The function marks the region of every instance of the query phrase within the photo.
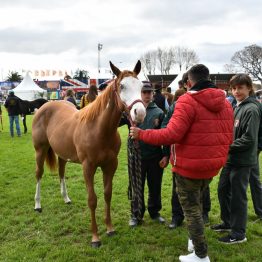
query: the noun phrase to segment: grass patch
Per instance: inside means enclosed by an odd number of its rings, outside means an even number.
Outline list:
[[[103,221],[104,208],[102,174],[100,168],[95,175],[95,187],[98,198],[97,219],[100,234],[103,245],[100,249],[95,250],[90,247],[91,236],[90,231],[90,217],[87,205],[87,197],[82,173],[80,165],[68,163],[66,169],[66,177],[69,196],[72,201],[72,205],[65,205],[60,194],[58,174],[51,174],[47,168],[42,179],[41,196],[41,202],[43,210],[41,214],[34,212],[35,176],[34,172],[35,168],[34,151],[31,138],[31,116],[27,117],[29,130],[28,134],[13,138],[9,135],[7,114],[4,109],[4,131],[0,132],[0,261],[167,261],[178,261],[178,256],[187,253],[187,231],[185,226],[173,231],[163,225],[155,224],[146,212],[143,226],[133,229],[128,228],[128,222],[130,214],[130,204],[127,198],[127,188],[128,184],[126,150],[127,127],[119,128],[122,139],[122,144],[119,156],[119,165],[113,181],[112,214],[113,223],[118,234],[112,238],[108,238],[105,233],[106,229]],[[218,234],[206,227],[206,234],[209,246],[209,255],[212,261],[261,261],[262,253],[262,221],[257,221],[253,210],[252,201],[249,201],[249,213],[247,234],[248,242],[241,245],[228,246],[217,242]],[[169,167],[164,172],[162,192],[162,207],[161,215],[169,221],[171,217],[171,209],[172,175]],[[218,177],[216,177],[211,185],[212,210],[209,215],[212,224],[220,221],[219,206],[217,198],[217,189]]]

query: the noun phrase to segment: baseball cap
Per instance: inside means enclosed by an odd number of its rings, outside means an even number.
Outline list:
[[[146,81],[144,81],[143,84],[143,86],[141,90],[142,92],[145,91],[153,91],[154,90],[150,82]]]

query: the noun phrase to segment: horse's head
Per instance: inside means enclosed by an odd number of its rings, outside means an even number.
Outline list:
[[[110,62],[110,66],[112,70],[112,71],[117,77],[117,84],[119,87],[119,92],[121,100],[126,104],[130,111],[130,115],[133,122],[137,123],[141,123],[144,119],[146,114],[146,110],[144,105],[141,99],[141,93],[142,83],[137,77],[141,69],[141,63],[138,59],[138,61],[133,71],[126,71],[128,70],[121,71],[114,65]]]

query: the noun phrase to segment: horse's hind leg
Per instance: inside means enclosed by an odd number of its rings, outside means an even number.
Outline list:
[[[37,183],[36,187],[35,200],[35,206],[34,210],[39,212],[43,212],[42,211],[40,200],[40,188],[41,180],[44,170],[44,165],[45,157],[47,153],[47,149],[36,149],[36,177]]]
[[[58,165],[60,181],[61,194],[63,198],[65,203],[70,205],[71,201],[68,196],[65,180],[64,173],[65,175],[65,169],[66,161],[62,159],[59,156],[58,159]]]
[[[103,175],[104,189],[105,209],[105,222],[107,229],[107,235],[110,236],[111,236],[115,234],[115,232],[113,228],[111,217],[111,208],[112,188],[112,183],[113,177],[117,167],[117,159],[110,161],[110,165],[106,166],[107,167],[102,167]]]

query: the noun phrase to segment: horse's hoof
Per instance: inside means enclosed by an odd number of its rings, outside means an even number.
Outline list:
[[[42,212],[42,208],[35,208],[34,211],[41,213]]]
[[[101,241],[92,241],[91,243],[91,247],[94,248],[99,248],[101,245]]]
[[[110,237],[116,235],[116,231],[114,229],[113,231],[107,232],[106,233],[108,237]]]
[[[67,204],[68,205],[69,205],[73,202],[69,201],[65,203]]]

